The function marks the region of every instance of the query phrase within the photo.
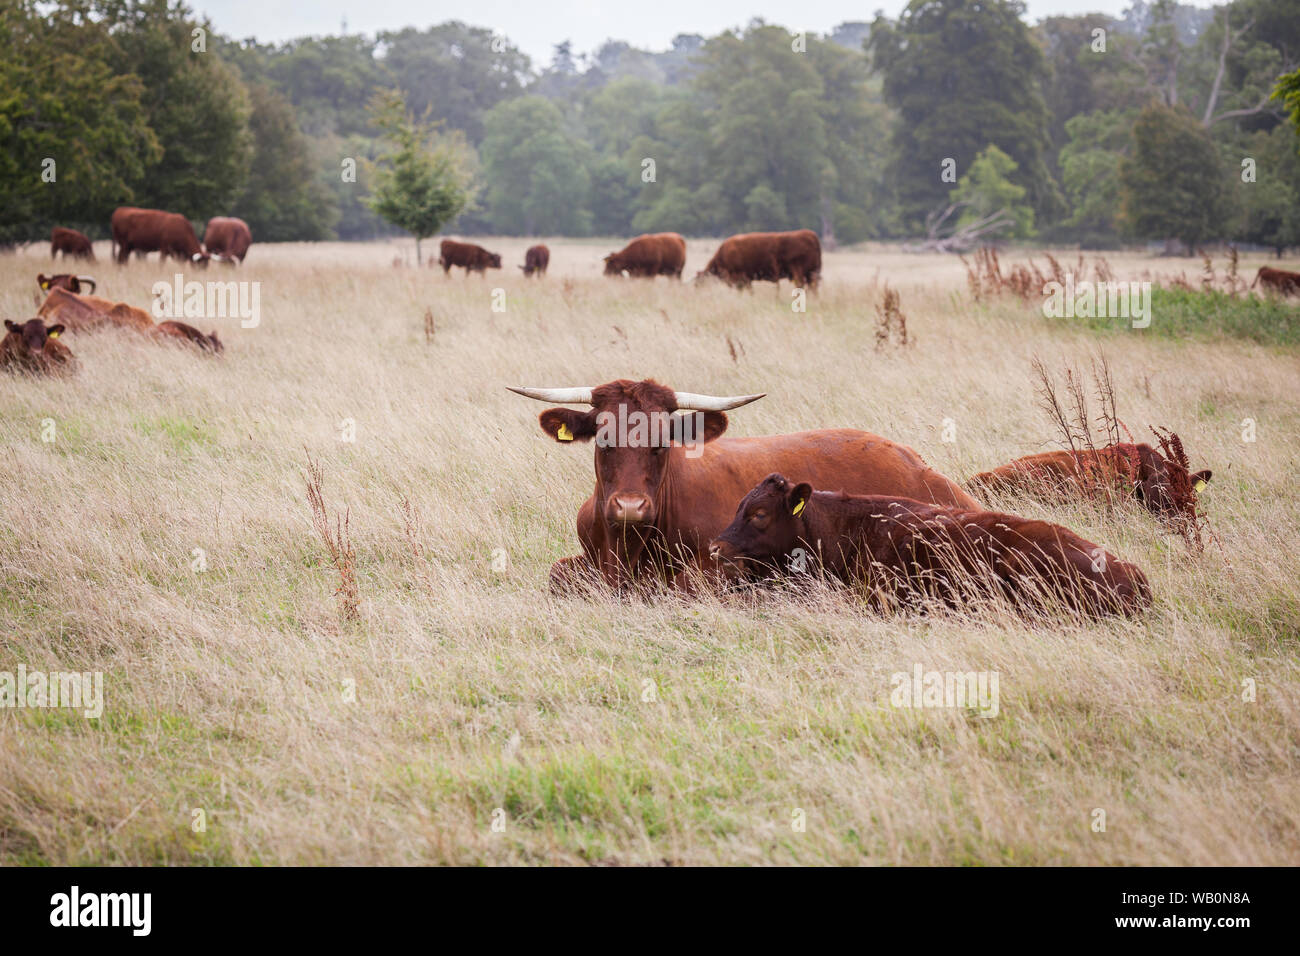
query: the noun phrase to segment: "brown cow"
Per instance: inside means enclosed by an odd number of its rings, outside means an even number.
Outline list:
[[[51,259],[56,258],[61,252],[66,260],[68,257],[96,261],[91,240],[85,235],[79,231],[63,227],[53,227],[51,234]]]
[[[205,335],[195,328],[185,323],[170,320],[159,323],[153,330],[153,334],[162,339],[175,342],[195,345],[202,351],[222,352],[224,348],[215,331]]]
[[[526,252],[524,265],[520,267],[523,271],[525,276],[529,277],[535,275],[544,276],[547,270],[549,262],[549,248],[543,244],[531,246]]]
[[[89,331],[104,327],[121,327],[141,331],[149,331],[155,326],[152,317],[143,310],[92,295],[79,295],[60,288],[53,288],[38,311],[38,315],[47,321],[55,321],[64,325],[73,332]]]
[[[1059,525],[994,512],[948,507],[882,495],[855,495],[816,491],[806,482],[795,483],[774,472],[743,497],[730,525],[710,543],[710,556],[724,564],[729,577],[764,578],[785,573],[820,570],[845,583],[865,583],[876,606],[923,605],[928,597],[956,607],[964,598],[1000,595],[1022,608],[1042,609],[1062,602],[1083,614],[1136,613],[1151,603],[1150,587],[1142,571]]]
[[[57,339],[65,327],[59,324],[47,326],[40,318],[33,318],[21,324],[5,319],[5,327],[8,331],[0,343],[0,367],[15,371],[23,371],[35,374],[65,373],[75,371],[78,366],[72,352]]]
[[[620,276],[625,273],[632,278],[651,278],[662,275],[680,278],[685,265],[686,247],[684,238],[679,234],[670,232],[643,235],[633,240],[621,250],[604,257],[604,276]]]
[[[441,241],[438,264],[442,266],[445,274],[449,274],[453,265],[465,268],[467,277],[474,270],[485,276],[487,268],[500,269],[502,264],[501,256],[475,244],[446,239]]]
[[[97,286],[96,281],[93,277],[86,275],[59,274],[51,276],[47,276],[42,273],[37,276],[38,287],[43,291],[48,292],[54,288],[60,288],[75,293],[82,293],[82,285],[89,285],[88,294],[93,294]]]
[[[157,250],[164,261],[169,256],[206,266],[210,257],[198,240],[188,219],[180,214],[157,210],[134,207],[118,207],[111,216],[112,237],[118,264],[125,264],[132,251],[143,254]]]
[[[233,264],[237,262],[241,265],[252,242],[251,231],[244,220],[232,217],[213,217],[208,221],[205,230],[203,243],[210,255],[217,260]]]
[[[1252,290],[1257,283],[1262,286],[1264,290],[1276,292],[1282,295],[1288,295],[1300,293],[1300,273],[1263,266],[1259,269],[1255,278],[1251,285]]]
[[[859,493],[884,493],[978,510],[979,505],[955,483],[929,468],[914,450],[868,433],[846,428],[747,438],[721,437],[729,422],[724,410],[737,408],[764,396],[724,398],[678,392],[652,381],[617,380],[594,388],[541,389],[510,388],[519,394],[545,402],[590,405],[590,410],[551,407],[538,416],[542,430],[560,443],[595,440],[595,490],[578,511],[577,529],[584,555],[559,561],[551,569],[552,590],[561,591],[581,579],[597,575],[616,588],[635,580],[675,580],[678,573],[692,566],[712,574],[716,569],[703,551],[708,541],[726,527],[739,497],[775,466],[823,486]]]
[[[804,229],[789,232],[740,234],[730,237],[721,244],[708,264],[696,277],[697,281],[705,276],[712,276],[738,288],[747,288],[755,281],[779,281],[784,278],[791,279],[795,285],[816,288],[819,281],[821,268],[821,244],[815,232]]]
[[[976,489],[1028,494],[1050,500],[1106,493],[1107,488],[1134,497],[1156,516],[1168,521],[1185,517],[1193,512],[1198,494],[1213,476],[1209,469],[1191,473],[1181,464],[1166,457],[1149,444],[1120,443],[1096,450],[1047,452],[1022,457],[993,470],[974,475],[968,484]]]

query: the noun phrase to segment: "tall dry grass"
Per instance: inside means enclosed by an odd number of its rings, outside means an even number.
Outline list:
[[[1293,350],[1087,331],[1011,298],[972,304],[960,261],[873,248],[827,255],[824,286],[803,315],[790,312],[789,285],[753,291],[601,279],[599,259],[613,244],[553,241],[549,276],[526,281],[515,267],[529,241],[501,240],[507,268],[484,279],[392,265],[412,244],[255,246],[238,278],[262,282],[261,327],[213,321],[228,349],[220,359],[112,333],[66,337],[83,370],[68,382],[0,377],[0,669],[104,671],[105,715],[96,722],[64,710],[0,710],[0,861],[14,863],[512,863],[528,862],[1253,864],[1300,860],[1298,652],[1300,368]],[[1223,545],[1196,557],[1137,506],[993,504],[1060,522],[1148,570],[1158,603],[1139,621],[1023,623],[998,612],[874,617],[838,593],[754,600],[554,600],[545,591],[550,562],[578,551],[572,519],[591,486],[591,449],[554,445],[536,427],[541,406],[506,392],[505,384],[583,384],[648,375],[689,391],[769,393],[731,416],[735,435],[853,425],[914,445],[939,470],[958,478],[1050,446],[1054,429],[1037,405],[1031,359],[1086,368],[1103,347],[1125,423],[1174,427],[1196,466],[1216,471],[1202,502]],[[1000,716],[890,706],[891,674],[924,669],[1000,673]],[[342,609],[339,571],[315,526],[305,481],[309,453],[320,469],[329,525],[346,513],[357,620]],[[8,318],[33,315],[34,274],[49,265],[38,253],[0,257],[0,308]],[[145,307],[152,282],[176,270],[151,262],[95,267],[103,295]],[[876,349],[876,327],[886,281],[906,316],[910,347]],[[1118,279],[1161,268],[1153,259],[1107,254]],[[711,244],[690,243],[688,276],[704,264]],[[505,289],[507,312],[492,312],[491,289]],[[356,442],[338,440],[350,419]]]

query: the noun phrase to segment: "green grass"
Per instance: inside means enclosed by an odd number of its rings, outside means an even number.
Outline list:
[[[1218,290],[1207,291],[1156,287],[1151,290],[1151,323],[1145,334],[1166,338],[1239,339],[1261,344],[1294,346],[1300,344],[1300,304],[1294,301],[1248,295],[1235,297]],[[1127,318],[1094,317],[1082,320],[1095,329],[1128,329],[1131,321]]]

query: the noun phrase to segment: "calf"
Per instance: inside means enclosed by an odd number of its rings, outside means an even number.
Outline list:
[[[1288,295],[1300,293],[1300,273],[1263,266],[1258,271],[1256,277],[1251,286],[1252,290],[1258,284],[1268,291],[1276,292],[1282,295]]]
[[[524,265],[520,267],[527,278],[536,274],[540,276],[545,275],[549,262],[549,248],[542,244],[531,246],[526,252]]]
[[[676,233],[659,233],[639,236],[622,249],[604,257],[604,276],[620,276],[625,273],[632,278],[651,278],[662,275],[680,279],[686,259],[686,246],[684,238]]]
[[[895,603],[919,604],[932,597],[954,606],[966,595],[999,595],[1024,608],[1039,608],[1060,601],[1080,613],[1091,615],[1119,612],[1130,616],[1150,604],[1150,588],[1142,571],[1063,527],[1004,514],[943,506],[887,496],[815,492],[808,483],[795,484],[774,472],[744,497],[730,526],[710,544],[710,555],[726,567],[730,577],[766,578],[806,562],[847,583],[865,583],[877,607]]]
[[[86,275],[59,274],[51,276],[47,276],[42,273],[37,276],[38,287],[43,291],[48,292],[55,287],[79,294],[83,292],[83,286],[90,286],[84,290],[87,294],[93,294],[97,286],[96,281],[93,277]]]
[[[1095,450],[1047,452],[1023,457],[993,470],[972,476],[969,483],[976,490],[1006,491],[1022,493],[1051,500],[1065,497],[1096,496],[1112,488],[1141,502],[1146,509],[1165,521],[1179,520],[1193,514],[1198,495],[1212,477],[1212,471],[1207,469],[1191,473],[1184,464],[1169,458],[1148,444],[1119,443]]]
[[[502,264],[501,256],[472,243],[465,243],[448,239],[441,242],[439,263],[443,268],[445,274],[449,274],[452,267],[457,265],[466,269],[466,275],[476,270],[485,276],[486,268],[500,269]]]
[[[64,326],[59,324],[48,326],[39,318],[33,318],[21,324],[5,319],[6,336],[0,342],[0,367],[15,371],[23,371],[35,374],[47,374],[69,372],[76,370],[76,361],[71,352],[57,339],[64,330]]]
[[[95,257],[91,240],[79,231],[63,227],[53,227],[51,234],[51,259],[56,258],[61,252],[65,259],[69,257],[94,261]]]

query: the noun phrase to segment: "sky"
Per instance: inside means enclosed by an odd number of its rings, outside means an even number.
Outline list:
[[[907,0],[633,0],[477,0],[454,3],[424,0],[186,0],[195,11],[208,17],[219,32],[240,40],[252,36],[263,42],[278,42],[305,35],[338,34],[344,22],[349,33],[371,33],[411,26],[422,28],[453,19],[498,31],[531,57],[535,66],[549,63],[554,44],[571,39],[575,54],[592,52],[607,39],[622,40],[640,48],[658,51],[668,48],[677,33],[713,35],[757,17],[792,29],[823,33],[843,21],[870,21],[878,8],[895,17]],[[1119,16],[1131,0],[1027,0],[1029,22],[1053,15],[1097,12]],[[1210,0],[1192,0],[1195,6],[1211,6]]]

